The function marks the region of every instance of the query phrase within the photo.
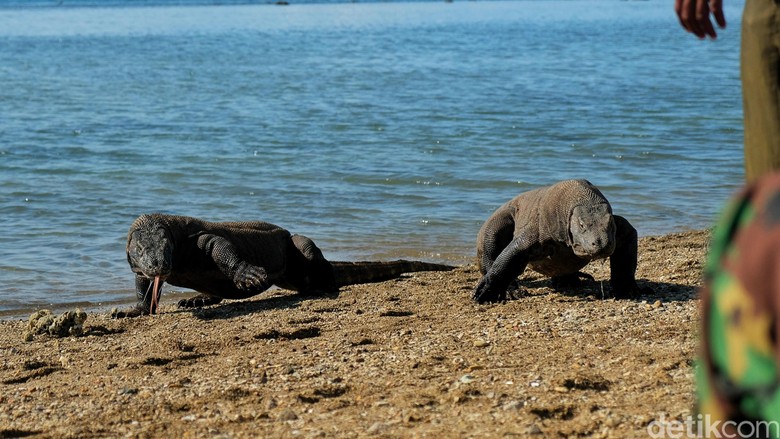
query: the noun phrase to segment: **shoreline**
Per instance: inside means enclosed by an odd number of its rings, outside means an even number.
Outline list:
[[[27,319],[32,314],[43,309],[48,309],[57,314],[78,308],[89,313],[109,313],[113,307],[131,307],[134,303],[134,290],[128,286],[126,294],[120,298],[99,302],[91,302],[87,301],[62,303],[34,306],[35,307],[0,310],[0,322]],[[457,261],[445,259],[429,258],[404,253],[402,254],[378,258],[378,260],[403,259],[417,259],[463,267],[476,264],[476,257],[473,253],[469,258],[461,257],[460,261],[468,261],[464,264]],[[162,300],[163,304],[175,304],[181,299],[191,297],[196,292],[165,284]],[[709,229],[681,229],[677,231],[668,233],[653,235],[639,235],[639,257],[641,260],[642,240],[670,239],[675,236],[693,233],[709,233]],[[132,274],[128,268],[126,275],[131,280]],[[351,258],[335,258],[339,260],[348,260]],[[131,285],[132,281],[128,280],[126,285]],[[278,289],[274,285],[271,289]],[[373,258],[362,258],[367,260]],[[262,294],[269,294],[269,291]]]
[[[696,293],[709,240],[709,231],[695,231],[640,238],[638,284],[652,288],[654,293],[627,300],[600,299],[602,282],[608,278],[609,263],[595,262],[584,269],[596,278],[578,288],[552,289],[548,280],[529,272],[522,277],[525,296],[501,304],[477,305],[470,301],[470,292],[480,275],[472,264],[447,272],[415,273],[390,282],[345,287],[337,296],[306,298],[279,289],[242,301],[232,301],[195,311],[181,311],[165,301],[158,316],[113,321],[104,313],[89,312],[83,336],[57,338],[39,335],[24,343],[25,320],[0,320],[0,381],[5,387],[0,399],[0,437],[184,436],[189,437],[286,437],[426,436],[577,435],[596,437],[647,437],[646,425],[657,419],[689,416],[693,405],[692,359],[695,354],[699,302]]]

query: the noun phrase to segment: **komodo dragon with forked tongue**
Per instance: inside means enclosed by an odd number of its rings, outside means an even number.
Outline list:
[[[610,257],[611,293],[616,297],[627,297],[650,289],[639,289],[635,279],[637,264],[637,232],[625,218],[613,214],[610,204],[598,189],[586,180],[568,180],[520,194],[497,209],[482,226],[477,236],[477,260],[482,277],[473,293],[473,299],[479,303],[505,300],[508,292],[527,266],[540,273],[552,277],[555,284],[576,281],[582,276],[589,277],[578,271],[593,260]]]
[[[131,317],[156,313],[161,287],[164,282],[177,286],[198,291],[200,295],[179,301],[179,307],[199,307],[218,303],[224,299],[243,299],[259,294],[274,285],[307,294],[336,293],[340,287],[353,284],[376,282],[397,278],[402,273],[421,271],[443,271],[455,268],[447,265],[402,260],[383,262],[328,262],[319,249],[308,237],[293,234],[273,224],[258,221],[242,222],[209,222],[190,217],[159,214],[145,214],[136,219],[129,229],[127,245],[127,258],[135,277],[138,305],[128,310],[114,313],[114,317]]]

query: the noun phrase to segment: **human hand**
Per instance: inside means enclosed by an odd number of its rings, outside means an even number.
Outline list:
[[[702,39],[708,36],[713,39],[717,38],[717,34],[710,18],[710,13],[715,19],[715,21],[720,28],[726,28],[726,22],[722,6],[722,0],[675,0],[675,11],[683,28]]]

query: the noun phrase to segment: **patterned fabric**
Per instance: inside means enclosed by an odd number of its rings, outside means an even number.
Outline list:
[[[771,174],[742,190],[726,207],[714,231],[705,271],[705,284],[702,290],[702,342],[701,357],[697,369],[698,408],[701,415],[710,415],[711,421],[733,421],[720,430],[724,437],[738,437],[735,425],[743,421],[780,421],[780,389],[778,375],[780,349],[778,344],[780,307],[780,174]],[[769,437],[780,437],[777,423],[769,431]]]

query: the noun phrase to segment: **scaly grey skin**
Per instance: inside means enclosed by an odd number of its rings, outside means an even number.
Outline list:
[[[328,262],[319,249],[308,237],[293,234],[278,226],[263,222],[210,222],[190,217],[148,213],[137,218],[128,231],[127,258],[135,277],[138,302],[134,308],[116,313],[114,317],[132,317],[155,313],[162,283],[197,290],[199,295],[179,302],[179,307],[197,307],[219,303],[224,299],[244,299],[261,293],[273,285],[308,294],[336,293],[341,286],[388,280],[407,272],[452,270],[451,266],[414,261],[362,262]]]
[[[569,180],[520,194],[497,209],[482,226],[477,237],[477,255],[480,272],[483,276],[474,291],[473,299],[479,303],[505,300],[509,289],[527,266],[557,282],[573,281],[584,275],[578,271],[593,260],[610,257],[611,289],[614,297],[628,297],[640,292],[635,277],[637,262],[637,232],[625,218],[613,214],[610,204],[598,189],[586,180]]]

